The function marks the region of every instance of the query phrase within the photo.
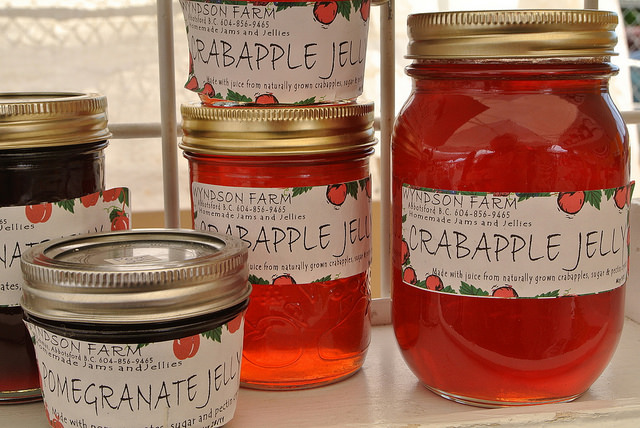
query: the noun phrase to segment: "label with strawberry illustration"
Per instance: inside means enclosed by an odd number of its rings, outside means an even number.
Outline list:
[[[482,296],[539,298],[590,294],[607,291],[623,285],[627,281],[630,238],[629,223],[629,206],[634,183],[613,189],[567,192],[529,193],[503,193],[440,191],[405,184],[402,189],[402,242],[401,253],[403,282],[426,290],[464,295]]]
[[[74,199],[23,206],[0,207],[0,306],[18,306],[22,291],[22,274],[20,264],[21,255],[31,247],[51,239],[80,234],[130,229],[130,215],[129,192],[127,188],[115,188]]]
[[[197,93],[206,104],[225,100],[246,103],[267,104],[280,103],[301,105],[355,98],[362,94],[371,0],[346,0],[310,2],[288,1],[275,2],[223,0],[180,0],[186,25],[190,57],[188,78],[185,87]]]
[[[153,427],[169,426],[209,428],[222,426],[234,417],[238,393],[244,328],[243,313],[227,323],[203,333],[168,341],[134,344],[102,343],[78,340],[57,334],[34,324],[26,323],[33,340],[39,369],[43,396],[48,418],[52,426],[65,427],[79,427],[88,426],[113,427],[132,426],[123,421],[132,421]]]
[[[194,182],[191,188],[196,229],[214,231],[238,237],[245,242],[249,250],[249,261],[250,281],[255,284],[304,284],[319,281],[323,282],[352,276],[368,271],[371,257],[371,183],[369,177],[357,181],[310,187],[276,188],[258,188],[219,186]]]

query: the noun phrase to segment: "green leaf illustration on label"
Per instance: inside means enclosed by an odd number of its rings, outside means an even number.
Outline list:
[[[316,96],[292,103],[295,105],[307,105],[316,103]]]
[[[343,16],[343,17],[349,21],[350,20],[351,8],[351,2],[347,1],[338,1],[338,13]]]
[[[202,336],[206,338],[220,343],[221,341],[222,330],[222,326],[220,326],[208,331],[201,334]]]
[[[227,95],[226,99],[231,101],[244,102],[250,102],[254,101],[251,98],[233,91],[229,89],[227,93]]]
[[[292,197],[295,197],[303,194],[313,189],[313,187],[307,187],[309,186],[305,187],[296,187],[292,188]]]
[[[588,203],[594,207],[599,210],[600,209],[600,205],[602,198],[602,191],[598,190],[595,190],[591,191],[586,191],[585,194],[585,202]]]
[[[555,297],[559,297],[559,290],[555,290],[550,292],[540,294],[535,296],[535,298]]]
[[[65,200],[57,202],[54,204],[69,212],[74,213],[75,204],[75,200],[71,199],[67,200]]]
[[[489,296],[488,292],[479,288],[474,287],[474,286],[463,281],[461,281],[461,285],[459,289],[459,293],[463,295],[485,296]]]
[[[270,284],[270,282],[262,278],[256,276],[252,274],[251,273],[248,277],[248,279],[251,284],[260,285],[266,285]]]
[[[278,12],[294,7],[300,7],[307,6],[307,2],[286,2],[288,3],[282,2],[278,2],[276,11]]]

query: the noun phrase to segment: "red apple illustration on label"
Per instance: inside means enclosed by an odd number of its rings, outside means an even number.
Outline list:
[[[369,178],[366,183],[365,188],[366,193],[369,199],[371,199],[372,195],[372,180]]]
[[[347,193],[347,188],[346,184],[343,183],[339,184],[335,184],[327,186],[326,196],[328,201],[333,205],[337,207],[342,205],[345,202]]]
[[[408,267],[404,269],[403,274],[403,281],[407,283],[415,285],[417,282],[417,276],[415,271],[412,267]]]
[[[120,188],[115,188],[113,189],[105,190],[102,194],[104,203],[105,202],[111,202],[117,200],[120,195],[122,189]]]
[[[407,242],[403,239],[401,243],[401,251],[402,265],[405,265],[409,260],[410,256],[410,252],[409,247]]]
[[[265,94],[258,95],[255,100],[256,105],[257,104],[265,105],[272,104],[278,104],[278,100],[277,99],[273,94],[269,93],[265,93]]]
[[[629,188],[628,186],[624,186],[616,189],[614,196],[614,200],[615,204],[619,209],[623,209],[628,203]]]
[[[511,285],[506,285],[498,287],[494,287],[492,291],[492,296],[497,297],[518,297],[518,295]]]
[[[200,335],[195,335],[179,339],[174,340],[173,345],[173,351],[175,356],[180,360],[184,360],[188,358],[191,358],[197,354],[200,344]]]
[[[239,329],[241,325],[242,319],[243,314],[242,313],[238,315],[233,319],[231,320],[227,323],[228,332],[232,334],[239,330]]]
[[[336,1],[329,1],[327,2],[316,2],[313,9],[313,14],[315,19],[322,24],[327,25],[331,24],[337,16],[338,6]]]
[[[361,5],[360,12],[360,14],[362,18],[365,23],[368,19],[370,14],[370,0],[364,0]]]
[[[129,218],[127,217],[125,212],[120,210],[116,210],[115,214],[111,222],[111,231],[121,230],[125,230],[129,229]]]
[[[25,214],[28,220],[32,223],[44,223],[48,221],[52,213],[52,203],[42,203],[44,204],[27,205],[25,208]]]
[[[425,285],[428,290],[439,291],[445,288],[442,281],[440,277],[432,274],[427,276],[425,281]]]
[[[292,276],[288,274],[284,274],[274,278],[272,284],[275,285],[291,285],[296,284],[296,282]]]
[[[96,205],[98,201],[100,196],[99,192],[95,193],[94,193],[87,195],[86,195],[80,198],[82,205],[87,208],[91,207]]]
[[[187,82],[184,87],[189,90],[196,90],[198,87],[198,82],[196,76],[192,76]]]
[[[557,201],[559,209],[566,213],[571,215],[575,214],[580,211],[584,204],[585,198],[585,193],[582,191],[575,192],[559,192]]]

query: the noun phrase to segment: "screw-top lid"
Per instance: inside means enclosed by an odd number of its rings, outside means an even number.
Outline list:
[[[175,229],[150,229],[77,236],[50,241],[32,248],[22,256],[21,263],[24,278],[22,307],[28,314],[48,320],[74,322],[109,323],[142,323],[170,321],[214,313],[241,303],[249,296],[251,287],[248,282],[247,247],[241,240],[226,235]]]
[[[497,10],[491,11],[447,12],[437,13],[413,14],[408,17],[408,28],[409,40],[407,58],[416,59],[457,59],[520,58],[531,57],[538,58],[561,57],[597,57],[614,55],[614,47],[617,41],[615,30],[618,19],[614,12],[594,10]]]
[[[59,146],[97,142],[107,140],[111,135],[107,126],[107,101],[105,96],[94,94],[68,93],[0,93],[0,150],[22,148]]]
[[[375,143],[373,123],[374,117],[373,103],[322,105],[291,107],[211,107],[194,103],[181,106],[183,134],[181,148],[189,152],[219,155],[258,156],[270,156],[332,153],[372,148]]]

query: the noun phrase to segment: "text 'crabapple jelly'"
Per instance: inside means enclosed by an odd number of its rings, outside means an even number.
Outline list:
[[[393,280],[392,311],[395,334],[405,360],[423,384],[441,396],[464,403],[485,406],[501,406],[569,401],[584,393],[603,371],[615,350],[623,324],[624,295],[628,271],[629,239],[630,162],[627,130],[608,93],[608,79],[618,70],[609,62],[615,43],[616,14],[590,10],[522,10],[419,14],[409,16],[408,74],[413,78],[413,91],[397,118],[392,139],[393,245]]]
[[[180,0],[186,25],[189,53],[189,70],[185,88],[198,94],[202,102],[208,105],[223,102],[249,103],[257,105],[272,104],[304,105],[354,99],[362,94],[365,66],[371,0],[345,0],[309,2],[282,0],[275,2],[228,0],[223,1],[197,0]]]
[[[95,94],[61,93],[0,93],[0,207],[0,356],[0,404],[41,399],[36,361],[30,337],[22,321],[22,310],[19,305],[23,280],[20,268],[20,255],[33,245],[51,238],[109,228],[112,221],[107,210],[111,204],[103,203],[100,192],[104,191],[104,153],[110,134],[107,125],[106,97]]]
[[[239,386],[243,335],[243,318],[251,288],[247,280],[247,249],[241,241],[225,235],[174,229],[139,229],[132,231],[120,231],[53,240],[35,247],[23,256],[22,267],[25,279],[22,302],[27,326],[35,347],[47,417],[52,426],[114,426],[128,428],[144,426],[219,427],[229,422],[234,416]]]
[[[194,104],[182,106],[184,136],[182,146],[190,165],[194,229],[210,230],[235,236],[243,241],[249,252],[249,277],[253,289],[247,313],[241,382],[245,386],[267,389],[305,388],[336,382],[356,372],[363,365],[370,338],[370,303],[369,272],[371,253],[371,183],[369,175],[369,160],[375,141],[373,129],[373,104],[352,104],[279,108],[236,108],[202,107]]]

